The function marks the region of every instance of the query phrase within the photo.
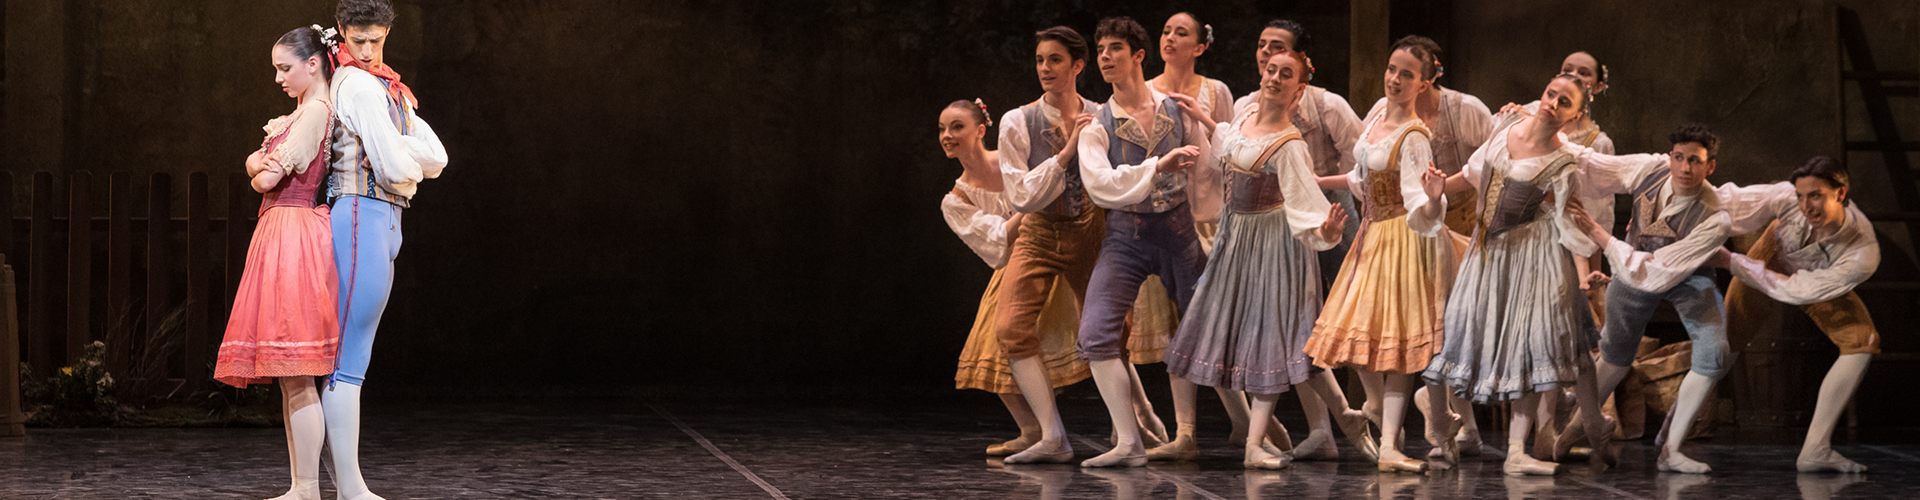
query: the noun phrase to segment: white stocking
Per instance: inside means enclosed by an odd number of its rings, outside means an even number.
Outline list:
[[[327,432],[318,394],[315,390],[314,376],[296,376],[277,378],[283,398],[283,413],[290,457],[292,485],[288,492],[274,500],[320,500],[319,467],[322,447]]]
[[[1872,355],[1867,353],[1841,355],[1829,371],[1822,383],[1813,417],[1799,458],[1800,462],[1823,462],[1848,464],[1859,469],[1851,472],[1865,471],[1865,467],[1849,461],[1831,450],[1831,437],[1842,411],[1862,380]]]
[[[321,404],[325,417],[326,437],[334,459],[334,474],[339,500],[382,500],[369,490],[361,473],[358,461],[358,446],[360,430],[361,396],[362,386],[347,383],[335,383],[322,392]]]
[[[1071,447],[1066,440],[1066,430],[1056,407],[1050,380],[1038,356],[1032,356],[1008,361],[1016,383],[1020,386],[1023,396],[1039,423],[1041,430],[1040,441],[1006,460],[1009,463],[1022,463],[1036,461],[1043,457],[1065,455],[1066,459],[1071,459]]]
[[[1664,471],[1691,473],[1706,473],[1711,471],[1710,467],[1683,455],[1680,449],[1698,412],[1710,394],[1716,379],[1690,371],[1683,380],[1677,394],[1668,437],[1665,442],[1659,468]]]
[[[1126,360],[1118,359],[1090,361],[1090,370],[1110,415],[1117,438],[1113,448],[1106,453],[1083,462],[1082,467],[1139,467],[1146,463],[1145,451],[1140,438],[1132,395],[1133,378],[1130,373],[1130,365]]]

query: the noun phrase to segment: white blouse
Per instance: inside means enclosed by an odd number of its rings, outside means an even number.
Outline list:
[[[1780,258],[1791,273],[1785,275],[1766,269],[1764,262],[1739,254],[1731,255],[1730,269],[1736,277],[1780,302],[1797,305],[1811,304],[1831,300],[1847,293],[1868,279],[1877,269],[1880,259],[1879,247],[1869,219],[1850,202],[1841,228],[1833,234],[1817,240],[1811,238],[1813,227],[1796,207],[1793,185],[1785,182],[1764,185],[1741,187],[1728,183],[1717,189],[1734,221],[1734,232],[1764,224],[1769,214],[1777,214],[1778,222],[1774,229]]]
[[[1031,213],[1046,209],[1065,189],[1065,173],[1056,156],[1050,156],[1039,165],[1029,169],[1027,164],[1032,148],[1023,105],[1007,112],[1000,118],[999,131],[998,154],[1005,196],[1015,209],[1024,213]],[[1042,100],[1039,107],[1048,123],[1061,123],[1060,111]],[[1081,110],[1088,115],[1098,114],[1099,108]]]
[[[1306,133],[1310,148],[1316,142],[1333,145],[1333,149],[1324,155],[1315,155],[1315,172],[1320,175],[1335,175],[1350,172],[1357,161],[1353,158],[1354,145],[1363,134],[1364,125],[1345,98],[1321,88],[1310,86],[1307,91],[1303,92],[1294,117],[1296,125],[1309,121],[1319,124]],[[1257,109],[1261,91],[1257,90],[1233,102],[1233,116],[1235,120]],[[1311,110],[1312,116],[1301,116],[1300,110]],[[1319,100],[1310,102],[1311,96],[1318,96]],[[1315,138],[1318,134],[1325,138]]]
[[[1408,134],[1401,146],[1400,156],[1397,163],[1400,191],[1407,214],[1406,222],[1415,233],[1427,237],[1435,237],[1444,226],[1445,196],[1429,199],[1422,185],[1422,176],[1433,163],[1429,138],[1420,134]],[[1365,185],[1371,172],[1387,170],[1395,140],[1420,120],[1413,119],[1373,142],[1368,142],[1363,135],[1354,147],[1354,156],[1361,168],[1355,168],[1347,174],[1350,192],[1363,201],[1369,193]],[[1375,113],[1362,130],[1369,130],[1384,117],[1385,113]]]
[[[1313,163],[1304,141],[1292,141],[1284,145],[1263,165],[1253,165],[1273,142],[1298,130],[1292,127],[1256,138],[1243,137],[1238,124],[1221,122],[1216,128],[1212,141],[1219,144],[1217,161],[1224,168],[1231,167],[1249,171],[1264,171],[1276,179],[1284,198],[1283,207],[1293,236],[1315,252],[1329,250],[1340,242],[1342,235],[1336,234],[1332,240],[1323,239],[1318,230],[1329,216],[1331,205],[1317,185],[1317,179],[1312,169]]]
[[[999,269],[1007,264],[1010,254],[1010,243],[1007,231],[1007,222],[1016,212],[1001,192],[988,191],[968,184],[960,180],[955,180],[956,189],[965,194],[965,199],[950,192],[941,200],[941,209],[945,220],[952,231],[992,268]]]
[[[1108,131],[1096,120],[1080,131],[1077,158],[1081,168],[1083,182],[1089,196],[1096,205],[1109,209],[1120,209],[1146,200],[1155,189],[1159,156],[1150,157],[1135,165],[1111,165],[1108,155],[1109,143]],[[1178,146],[1192,145],[1200,148],[1194,169],[1217,169],[1204,125],[1196,120],[1184,119],[1186,143]],[[1184,113],[1183,109],[1160,110],[1167,96],[1157,91],[1149,91],[1158,112]],[[1126,118],[1122,109],[1111,100],[1103,106],[1114,107],[1116,123]],[[1217,213],[1203,215],[1196,213],[1196,218],[1204,220],[1218,217]],[[1146,117],[1146,123],[1152,123],[1152,117]]]
[[[1637,251],[1627,242],[1611,237],[1602,245],[1612,266],[1613,279],[1637,290],[1662,293],[1687,278],[1721,247],[1733,222],[1720,208],[1718,197],[1710,185],[1702,185],[1699,193],[1693,196],[1675,195],[1671,176],[1660,187],[1655,199],[1666,200],[1657,217],[1662,219],[1688,209],[1695,203],[1703,204],[1709,214],[1684,237],[1653,252]],[[1578,165],[1583,204],[1590,199],[1606,199],[1610,207],[1614,194],[1630,194],[1654,172],[1668,165],[1668,156],[1663,154],[1610,155],[1601,153],[1595,148],[1579,148]]]
[[[1487,163],[1492,154],[1509,157],[1509,168],[1505,174],[1508,179],[1521,182],[1532,182],[1547,165],[1546,160],[1556,155],[1552,153],[1525,159],[1511,159],[1511,154],[1507,147],[1507,132],[1517,120],[1494,129],[1484,145],[1472,154],[1461,170],[1469,182],[1477,188],[1483,186],[1488,174]],[[1551,219],[1558,233],[1557,241],[1576,256],[1591,256],[1598,250],[1597,246],[1565,212],[1566,203],[1570,196],[1578,196],[1578,165],[1559,173],[1556,178],[1536,183],[1540,187],[1553,193],[1554,205],[1551,209]],[[1582,148],[1563,142],[1558,151],[1577,156]]]

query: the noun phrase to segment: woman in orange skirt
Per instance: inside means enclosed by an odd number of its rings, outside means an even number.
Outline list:
[[[214,379],[240,388],[277,379],[281,389],[292,472],[292,486],[283,499],[319,499],[318,464],[325,426],[313,377],[331,374],[340,341],[337,306],[338,279],[334,262],[328,207],[316,201],[329,173],[326,157],[333,113],[328,98],[332,64],[326,40],[331,35],[314,26],[296,29],[282,36],[271,49],[277,84],[299,102],[297,109],[266,124],[267,139],[245,162],[255,190],[265,193],[245,269],[218,356]]]

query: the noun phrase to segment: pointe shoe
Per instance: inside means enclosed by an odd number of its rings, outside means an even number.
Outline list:
[[[1145,453],[1135,454],[1129,453],[1129,450],[1116,447],[1108,452],[1082,462],[1080,467],[1087,468],[1128,467],[1142,467],[1149,461]]]
[[[1297,461],[1337,460],[1339,456],[1338,448],[1328,433],[1312,434],[1293,448],[1289,454]]]
[[[1198,457],[1198,450],[1196,440],[1190,436],[1182,435],[1169,442],[1157,447],[1149,448],[1145,455],[1149,461],[1191,461]]]
[[[1004,464],[1070,463],[1073,458],[1073,450],[1069,444],[1062,440],[1056,448],[1045,447],[1045,441],[1035,444],[1024,450],[1004,459]]]
[[[1551,476],[1557,474],[1559,467],[1557,463],[1535,460],[1529,460],[1524,457],[1510,457],[1503,466],[1504,473],[1510,476]]]
[[[1349,410],[1347,413],[1336,415],[1336,419],[1350,443],[1354,445],[1362,455],[1373,461],[1378,461],[1378,445],[1370,430],[1370,422],[1363,413],[1355,410]]]
[[[1270,455],[1279,456],[1287,455],[1290,450],[1284,450],[1274,445],[1271,439],[1262,440],[1261,446],[1262,450]]]
[[[1283,454],[1260,460],[1243,460],[1243,466],[1248,469],[1275,470],[1281,470],[1289,467],[1291,463],[1291,458]]]
[[[1562,457],[1555,456],[1555,452],[1559,439],[1564,433],[1564,429],[1556,429],[1550,421],[1546,425],[1542,426],[1534,433],[1534,442],[1529,454],[1538,459],[1545,460],[1562,460]],[[1568,424],[1571,426],[1576,424]]]
[[[1464,420],[1458,416],[1450,414],[1451,419],[1445,423],[1443,428],[1437,429],[1430,428],[1426,437],[1435,447],[1429,451],[1429,468],[1439,470],[1449,469],[1460,462],[1460,452],[1457,442],[1452,437],[1458,435],[1460,430],[1464,425]]]
[[[1867,471],[1867,467],[1843,457],[1836,453],[1828,451],[1825,457],[1810,458],[1803,455],[1796,460],[1796,467],[1799,472],[1815,473],[1819,472],[1862,473]]]
[[[1455,448],[1461,456],[1478,456],[1482,454],[1484,446],[1483,442],[1478,434],[1477,429],[1473,432],[1467,432],[1463,430],[1454,437]]]
[[[1428,466],[1426,462],[1410,458],[1404,458],[1394,461],[1377,461],[1377,468],[1379,472],[1398,472],[1423,473],[1428,470]]]
[[[1573,447],[1579,442],[1590,437],[1585,426],[1580,424],[1583,420],[1583,412],[1576,409],[1568,421],[1570,423],[1553,439],[1550,456],[1544,457],[1535,457],[1543,460],[1564,461],[1570,456]],[[1535,446],[1536,454],[1539,447]]]
[[[1588,436],[1592,446],[1589,458],[1590,463],[1598,464],[1606,468],[1616,467],[1618,463],[1618,456],[1612,445],[1612,437],[1618,425],[1614,420],[1603,416],[1604,426],[1598,436]]]
[[[1150,443],[1164,443],[1169,442],[1176,436],[1170,436],[1163,423],[1156,414],[1151,413],[1150,409],[1145,411],[1136,410],[1136,420],[1140,429],[1143,442]],[[1147,444],[1150,449],[1157,444]]]
[[[1024,451],[1033,445],[1035,441],[1029,441],[1027,437],[1024,436],[1002,443],[991,445],[987,447],[986,452],[987,456],[1006,456],[1018,453]]]
[[[1663,450],[1657,461],[1658,470],[1664,472],[1673,472],[1693,474],[1705,474],[1711,472],[1711,468],[1705,464],[1691,459],[1679,453],[1670,452]]]

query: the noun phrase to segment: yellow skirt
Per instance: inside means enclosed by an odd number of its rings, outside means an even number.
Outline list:
[[[1128,316],[1127,326],[1129,333],[1127,344],[1129,362],[1133,364],[1148,364],[1162,362],[1167,347],[1179,323],[1178,311],[1158,275],[1150,275],[1142,284],[1132,310]]]
[[[1467,242],[1455,232],[1443,230],[1442,235],[1428,239],[1413,232],[1402,216],[1364,226],[1346,257],[1304,350],[1317,365],[1330,368],[1346,366],[1376,372],[1410,374],[1424,371],[1443,343],[1445,302],[1456,258]]]
[[[1003,272],[996,269],[981,300],[974,324],[960,355],[956,379],[956,389],[976,389],[1002,394],[1020,394],[1007,361],[1003,354],[999,337],[996,331],[998,294]],[[1070,285],[1056,278],[1045,307],[1039,316],[1040,358],[1054,389],[1073,384],[1091,377],[1088,365],[1080,356],[1076,345],[1079,315],[1079,304]]]

